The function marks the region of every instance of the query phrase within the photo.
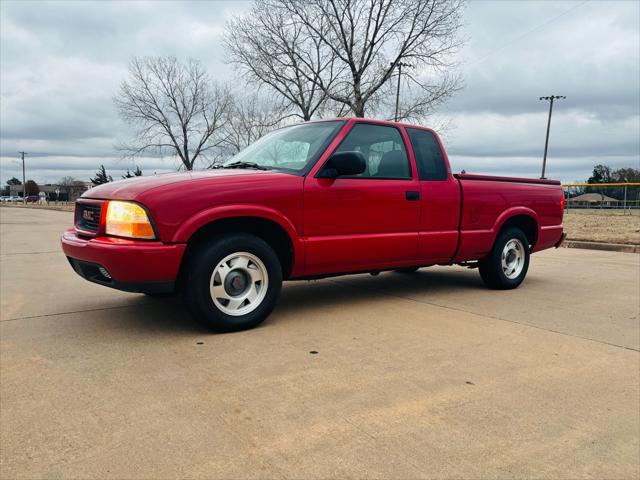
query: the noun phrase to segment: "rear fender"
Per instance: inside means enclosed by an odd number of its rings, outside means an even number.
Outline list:
[[[540,224],[537,213],[533,210],[527,207],[520,206],[516,207],[513,207],[506,210],[499,215],[494,225],[491,229],[494,235],[494,241],[500,231],[506,222],[510,219],[516,216],[526,216],[530,217],[535,221],[537,228],[537,236],[540,237]]]
[[[540,226],[536,212],[529,208],[521,206],[509,208],[502,212],[496,219],[491,228],[479,230],[461,230],[460,235],[460,242],[457,253],[453,260],[454,262],[458,262],[470,260],[476,260],[483,257],[490,252],[500,231],[508,220],[516,216],[527,216],[531,218],[536,222],[538,239],[540,236]]]

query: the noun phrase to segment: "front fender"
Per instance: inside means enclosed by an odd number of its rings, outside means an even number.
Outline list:
[[[288,217],[278,210],[271,208],[253,204],[233,204],[213,207],[202,210],[193,215],[179,226],[172,238],[173,243],[187,243],[193,234],[206,225],[221,219],[240,217],[255,217],[273,221],[283,228],[290,238],[294,254],[292,274],[297,274],[302,272],[304,268],[304,245],[299,235],[295,226]]]

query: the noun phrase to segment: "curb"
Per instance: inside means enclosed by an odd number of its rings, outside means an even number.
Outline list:
[[[640,253],[640,245],[628,244],[605,243],[601,242],[595,242],[576,240],[566,240],[563,245],[568,248],[576,248],[606,251],[612,251],[630,253]]]

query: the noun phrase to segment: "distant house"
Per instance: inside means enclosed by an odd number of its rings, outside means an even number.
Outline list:
[[[598,193],[586,193],[581,195],[567,199],[567,203],[569,206],[578,207],[580,206],[585,207],[592,207],[611,206],[617,204],[617,200],[611,197]]]

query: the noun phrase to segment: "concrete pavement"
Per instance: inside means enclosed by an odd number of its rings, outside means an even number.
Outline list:
[[[637,254],[564,249],[534,254],[528,278],[516,291],[496,292],[484,288],[476,271],[460,268],[429,268],[412,275],[385,273],[287,284],[275,313],[259,329],[227,335],[211,334],[192,321],[176,299],[159,301],[90,284],[74,274],[59,249],[58,236],[73,218],[68,212],[0,208],[0,478],[9,478],[467,478],[637,478],[640,474],[640,262]]]

